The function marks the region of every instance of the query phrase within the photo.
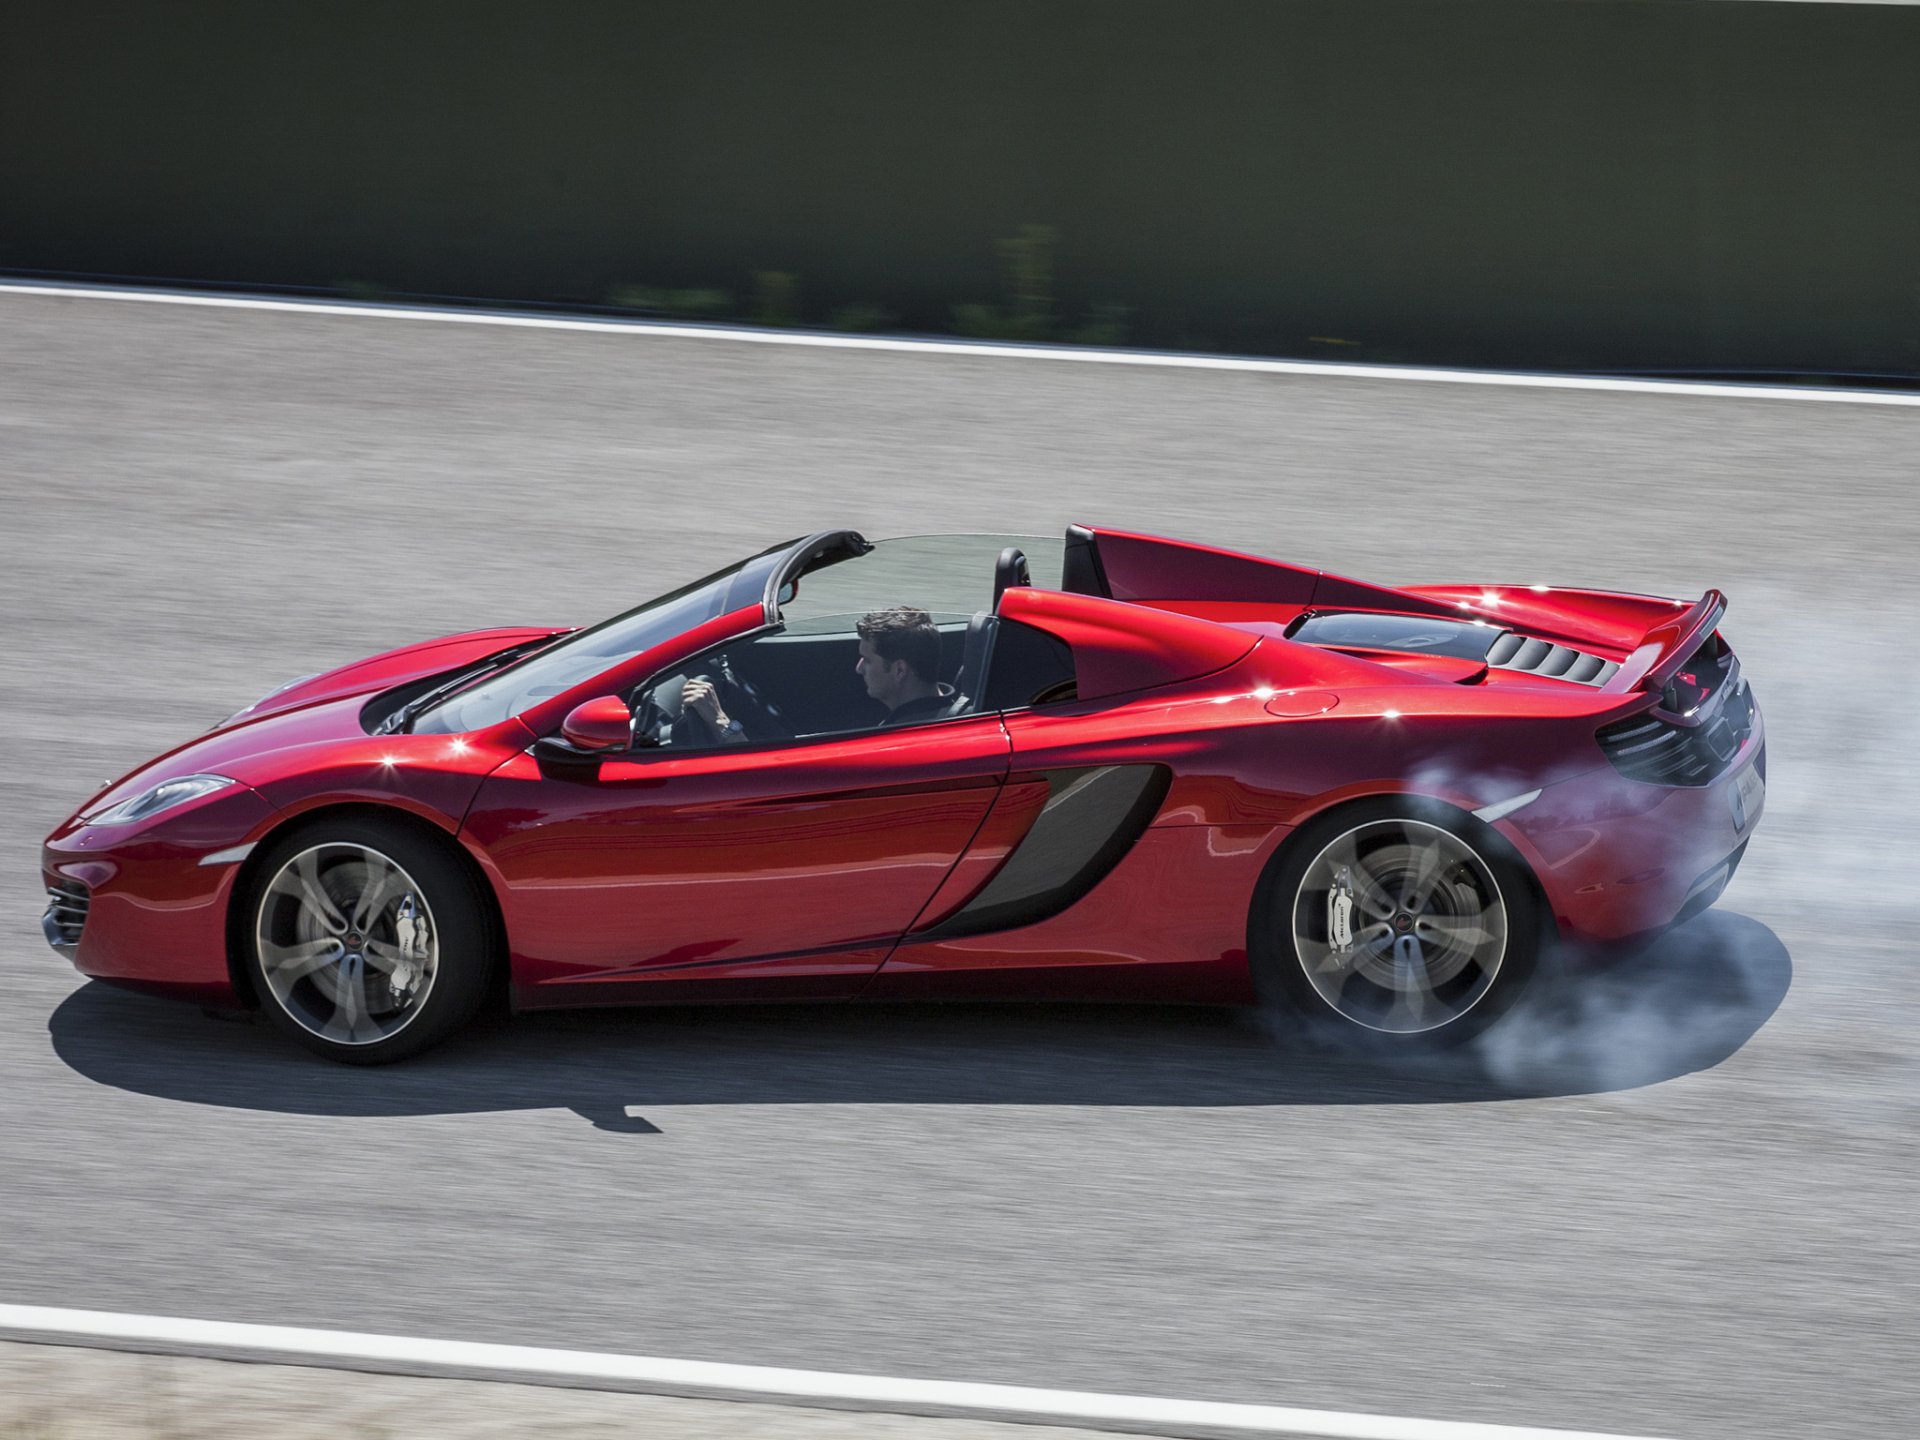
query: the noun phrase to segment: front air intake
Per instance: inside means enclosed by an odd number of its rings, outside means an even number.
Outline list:
[[[80,941],[90,906],[90,890],[80,882],[62,879],[48,886],[49,903],[43,919],[43,928],[50,943],[61,949],[74,949]]]

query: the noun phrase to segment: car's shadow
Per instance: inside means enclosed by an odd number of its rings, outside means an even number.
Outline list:
[[[1174,1007],[1046,1006],[713,1007],[544,1014],[481,1026],[410,1064],[373,1069],[343,1067],[308,1056],[264,1025],[210,1022],[194,1009],[88,984],[59,1005],[48,1026],[56,1053],[77,1072],[107,1086],[189,1103],[308,1115],[387,1116],[567,1107],[602,1129],[654,1132],[648,1111],[686,1105],[850,1103],[1163,1106],[1248,1106],[1464,1102],[1601,1092],[1646,1085],[1717,1065],[1740,1049],[1777,1009],[1791,984],[1791,958],[1767,927],[1734,913],[1708,912],[1635,957],[1594,975],[1544,974],[1518,1007],[1472,1045],[1392,1065],[1307,1047],[1254,1012]]]

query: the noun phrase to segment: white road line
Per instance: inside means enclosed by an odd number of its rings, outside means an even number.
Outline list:
[[[714,325],[678,325],[656,322],[403,305],[370,304],[93,286],[0,282],[0,295],[7,294],[365,318],[688,339],[795,347],[1036,360],[1189,370],[1601,392],[1920,407],[1920,394],[1755,384],[1657,380],[1267,359],[1244,357],[838,334]]]
[[[78,1342],[97,1347],[195,1353],[284,1363],[526,1381],[544,1381],[767,1401],[820,1402],[898,1413],[962,1413],[983,1418],[1065,1419],[1087,1424],[1241,1431],[1342,1440],[1634,1440],[1597,1433],[1327,1411],[783,1369],[589,1352],[17,1305],[0,1305],[0,1337],[42,1343]]]

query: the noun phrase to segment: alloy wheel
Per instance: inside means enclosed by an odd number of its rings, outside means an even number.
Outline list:
[[[1370,1030],[1405,1036],[1438,1030],[1461,1019],[1492,990],[1508,952],[1509,910],[1491,865],[1464,839],[1446,827],[1397,817],[1360,825],[1331,840],[1307,866],[1291,906],[1292,947],[1307,981],[1325,1003],[1346,1020]]]
[[[439,967],[439,931],[421,886],[392,858],[364,844],[340,842],[313,846],[286,859],[264,888],[257,915],[256,940],[260,971],[276,1002],[297,1025],[319,1039],[338,1045],[369,1046],[394,1037],[412,1023],[426,1003]]]

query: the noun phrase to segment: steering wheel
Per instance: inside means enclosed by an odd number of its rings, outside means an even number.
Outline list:
[[[708,748],[722,743],[723,734],[702,711],[683,704],[670,724],[671,744],[686,748]],[[685,683],[700,681],[713,685],[723,708],[731,719],[737,719],[723,689],[715,676],[707,673],[688,675]]]
[[[778,709],[757,687],[735,674],[724,653],[707,657],[708,670],[673,677],[640,693],[636,707],[636,732],[656,743],[692,748],[711,748],[727,738],[700,712],[684,706],[680,693],[688,681],[701,681],[712,685],[728,718],[736,722],[748,740],[791,738],[793,731]]]
[[[657,697],[659,690],[666,689],[665,685],[642,690],[634,697],[632,705],[634,716],[633,734],[636,746],[658,746],[667,743],[675,717],[665,709]]]

